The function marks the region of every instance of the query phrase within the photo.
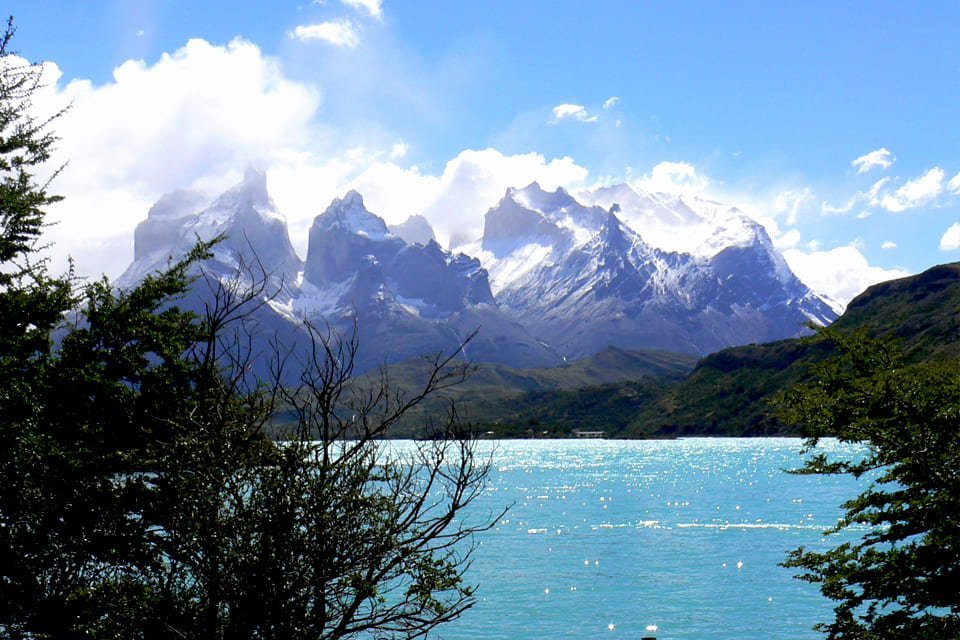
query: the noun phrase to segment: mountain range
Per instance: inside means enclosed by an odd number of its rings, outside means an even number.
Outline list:
[[[830,342],[793,338],[763,344],[729,347],[699,359],[679,354],[624,352],[613,348],[562,367],[540,370],[509,370],[495,366],[484,366],[463,384],[449,391],[446,400],[426,403],[403,429],[406,435],[419,434],[424,419],[443,411],[447,403],[455,400],[459,412],[484,430],[502,437],[524,436],[569,437],[574,430],[603,431],[609,436],[637,438],[701,435],[722,436],[800,435],[788,429],[776,419],[775,397],[799,383],[810,381],[816,366],[836,352]],[[852,300],[832,327],[845,334],[862,331],[873,337],[891,336],[901,344],[907,364],[960,361],[960,262],[932,267],[921,274],[874,285]],[[417,378],[411,364],[395,365],[393,379]]]
[[[416,215],[402,225],[390,226],[367,209],[360,194],[352,191],[330,203],[311,225],[305,260],[294,252],[284,219],[270,198],[264,173],[248,168],[242,182],[211,201],[186,190],[162,196],[135,230],[135,260],[117,282],[125,288],[182,256],[200,239],[225,237],[196,271],[208,284],[252,280],[259,271],[265,283],[263,303],[251,311],[265,343],[278,337],[296,350],[308,339],[303,323],[339,331],[359,330],[358,370],[423,354],[457,350],[477,327],[481,331],[464,348],[469,360],[521,367],[544,367],[595,354],[611,346],[622,349],[653,349],[701,355],[726,347],[797,336],[809,322],[828,324],[836,318],[835,308],[796,279],[762,227],[734,208],[715,203],[640,192],[624,184],[575,196],[562,189],[547,192],[536,183],[508,191],[485,215],[483,237],[450,251],[440,246],[428,221]],[[202,309],[213,286],[195,286],[190,303]],[[684,237],[685,246],[663,240],[672,234]]]
[[[483,239],[460,249],[477,256],[490,273],[498,304],[539,338],[570,358],[586,357],[610,345],[628,349],[651,348],[702,355],[732,345],[773,340],[800,334],[808,322],[827,324],[837,316],[831,307],[796,279],[762,227],[742,214],[707,217],[677,201],[671,202],[649,194],[640,194],[625,185],[588,194],[595,202],[610,201],[607,207],[583,204],[561,188],[550,193],[534,183],[522,189],[509,189],[503,199],[486,213]],[[690,236],[690,227],[714,227],[696,252],[668,251],[651,245],[625,222],[627,207],[632,218],[643,220],[646,213],[660,214],[661,227],[672,223],[673,233]]]

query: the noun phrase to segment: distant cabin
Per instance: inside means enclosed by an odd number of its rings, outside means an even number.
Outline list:
[[[576,438],[597,439],[602,439],[606,438],[606,431],[596,431],[578,430],[574,430],[572,435]]]

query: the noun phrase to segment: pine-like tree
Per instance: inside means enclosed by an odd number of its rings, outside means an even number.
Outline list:
[[[800,473],[847,474],[869,482],[865,491],[843,504],[846,513],[831,533],[867,527],[861,538],[822,552],[800,548],[790,553],[784,566],[801,569],[800,579],[819,584],[822,594],[835,602],[833,621],[817,625],[831,639],[863,638],[890,639],[954,639],[960,637],[960,468],[960,360],[906,364],[896,343],[889,339],[868,339],[863,332],[847,335],[831,329],[822,329],[819,336],[836,344],[840,354],[817,368],[815,380],[799,386],[782,397],[782,419],[805,430],[807,453],[815,452],[820,438],[830,436],[865,447],[863,456],[853,459],[833,459],[822,453],[813,453]]]

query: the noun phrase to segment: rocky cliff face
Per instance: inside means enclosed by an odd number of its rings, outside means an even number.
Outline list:
[[[478,327],[481,334],[469,345],[469,356],[474,359],[523,366],[556,364],[560,359],[501,311],[490,290],[487,274],[476,258],[450,253],[431,240],[425,245],[408,243],[392,233],[382,219],[367,210],[360,195],[353,191],[335,201],[313,221],[301,292],[292,305],[294,315],[314,321],[336,321],[342,323],[355,316],[359,322],[365,358],[393,360],[456,349]]]
[[[731,345],[773,340],[798,335],[809,321],[828,323],[836,316],[825,302],[813,294],[791,272],[760,225],[728,210],[711,218],[678,201],[666,201],[638,195],[625,185],[607,192],[633,206],[633,220],[673,228],[678,235],[694,228],[702,237],[685,236],[700,249],[695,253],[668,251],[652,246],[621,218],[623,207],[613,201],[606,210],[598,205],[586,206],[561,189],[550,194],[534,184],[520,190],[509,189],[503,199],[487,213],[484,237],[471,246],[492,275],[498,303],[533,333],[567,357],[586,356],[610,345],[626,348],[655,348],[703,354]]]
[[[420,215],[412,215],[403,223],[396,225],[388,225],[389,231],[402,239],[409,244],[417,244],[426,245],[431,241],[435,241],[436,237],[433,229],[428,220],[424,217]]]
[[[135,233],[135,260],[118,281],[119,286],[127,286],[181,258],[200,240],[206,241],[222,236],[223,240],[214,248],[213,257],[204,263],[204,272],[216,278],[240,277],[248,282],[251,276],[265,275],[271,289],[280,300],[289,301],[294,294],[297,275],[302,268],[302,263],[292,247],[284,218],[277,210],[267,191],[265,174],[249,167],[242,182],[210,202],[195,192],[181,191],[163,196],[150,210],[146,219],[137,226]]]
[[[430,353],[455,351],[476,328],[482,331],[467,347],[469,358],[518,366],[544,366],[558,363],[560,358],[499,309],[490,289],[487,273],[476,259],[446,251],[431,239],[425,245],[409,243],[391,232],[382,219],[367,210],[360,195],[353,191],[334,201],[315,220],[310,230],[307,257],[303,263],[292,250],[283,216],[277,212],[267,192],[265,175],[249,169],[241,183],[207,204],[196,194],[180,192],[162,197],[138,227],[135,237],[135,260],[117,283],[126,287],[186,254],[197,240],[224,236],[209,259],[195,269],[202,281],[184,303],[201,310],[220,282],[231,286],[251,284],[259,275],[266,278],[260,305],[253,305],[251,322],[258,334],[254,351],[267,354],[275,338],[295,352],[307,349],[305,323],[347,334],[357,326],[360,332],[359,369]]]

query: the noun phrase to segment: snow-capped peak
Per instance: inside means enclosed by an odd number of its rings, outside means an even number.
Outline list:
[[[585,206],[561,186],[552,192],[543,190],[537,181],[524,188],[519,190],[508,189],[506,197],[525,209],[539,213],[555,225],[573,232],[578,243],[584,242],[601,228],[606,219],[606,209],[595,206]]]
[[[525,208],[545,214],[549,214],[564,207],[580,204],[562,187],[553,192],[546,191],[535,181],[522,189],[509,188],[506,195]]]
[[[410,216],[403,223],[395,225],[388,225],[388,228],[391,233],[399,237],[408,243],[415,243],[423,245],[427,245],[430,241],[435,241],[436,237],[433,229],[428,220],[422,215],[415,214]]]
[[[620,217],[650,244],[666,251],[685,253],[708,259],[729,246],[746,246],[757,242],[759,225],[735,207],[697,197],[644,191],[627,184],[618,184],[578,194],[586,202],[608,208],[618,205]]]
[[[268,193],[266,174],[252,166],[248,166],[240,183],[231,188],[216,199],[210,209],[215,210],[236,210],[249,207],[255,210],[262,215],[282,219]]]
[[[203,207],[208,200],[196,192],[178,191],[162,196],[150,210],[146,219],[137,226],[134,245],[135,260],[119,280],[121,285],[127,285],[185,255],[199,240],[208,241],[223,235],[223,240],[213,248],[214,258],[220,272],[227,274],[236,270],[243,264],[263,263],[285,288],[292,279],[288,276],[299,271],[300,262],[290,243],[284,218],[276,209],[267,191],[266,174],[251,167],[246,170],[243,180],[219,196],[209,206]]]
[[[197,191],[187,190],[178,190],[164,195],[148,210],[148,218],[156,220],[174,220],[183,218],[197,213],[209,202],[205,196]]]
[[[314,224],[318,227],[333,230],[339,230],[373,239],[382,239],[392,237],[383,219],[367,210],[364,204],[362,196],[354,190],[350,190],[343,198],[335,198],[324,212],[317,217]]]

